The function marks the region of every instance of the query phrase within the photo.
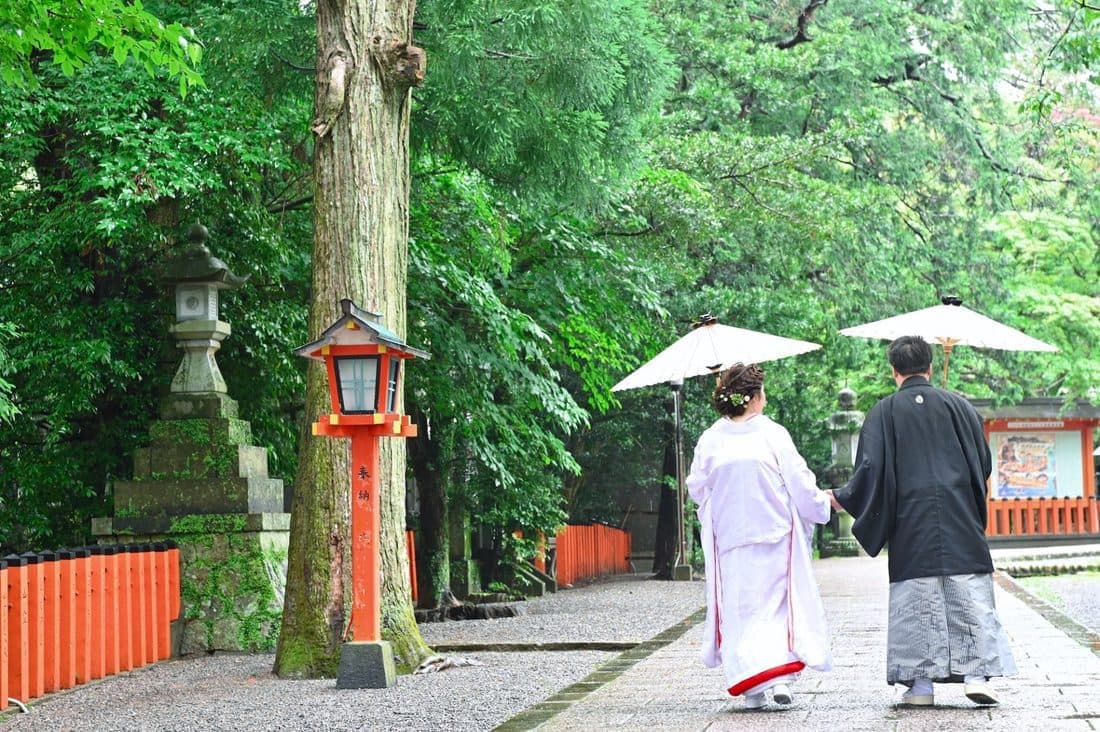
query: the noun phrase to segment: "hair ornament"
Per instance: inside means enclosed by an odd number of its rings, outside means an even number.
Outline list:
[[[721,395],[719,399],[735,406],[743,406],[748,404],[751,400],[751,395],[733,392]]]

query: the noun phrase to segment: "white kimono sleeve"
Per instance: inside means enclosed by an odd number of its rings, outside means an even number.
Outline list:
[[[819,489],[816,483],[816,477],[796,448],[787,431],[783,429],[775,447],[776,454],[783,479],[798,517],[807,522],[822,524],[829,521],[831,514],[831,505],[825,492]]]

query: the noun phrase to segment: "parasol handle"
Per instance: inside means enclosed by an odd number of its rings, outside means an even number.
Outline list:
[[[941,384],[943,388],[946,388],[949,361],[950,355],[954,345],[959,342],[958,339],[946,338],[937,338],[936,340],[942,344],[944,352],[942,375],[942,380]]]

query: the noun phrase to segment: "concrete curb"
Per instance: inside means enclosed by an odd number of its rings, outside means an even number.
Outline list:
[[[1050,604],[1030,592],[1003,571],[998,570],[994,575],[994,579],[1001,587],[1021,600],[1053,625],[1075,641],[1100,656],[1100,634],[1079,623]]]

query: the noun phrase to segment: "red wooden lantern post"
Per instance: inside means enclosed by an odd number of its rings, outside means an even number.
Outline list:
[[[326,365],[333,413],[321,416],[313,426],[313,434],[351,439],[351,534],[353,602],[347,643],[342,646],[337,682],[337,688],[387,688],[396,682],[392,651],[389,643],[381,640],[380,598],[381,594],[380,554],[378,540],[380,531],[379,462],[379,437],[414,437],[418,431],[407,415],[398,414],[402,361],[415,357],[429,358],[429,353],[407,346],[398,336],[381,324],[379,315],[360,309],[347,299],[342,299],[342,316],[324,331],[319,339],[296,350],[297,355],[321,361]]]

